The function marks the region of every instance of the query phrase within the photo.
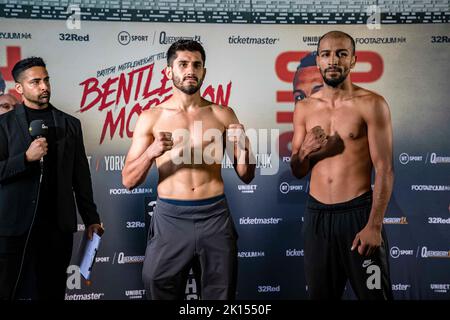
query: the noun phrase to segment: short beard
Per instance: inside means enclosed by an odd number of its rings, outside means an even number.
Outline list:
[[[32,98],[25,95],[24,96],[27,100],[41,107],[44,106],[48,105],[50,102],[50,98],[51,96],[49,91],[48,96],[48,101],[46,102],[42,102],[39,98],[39,96],[34,99],[34,97]]]
[[[347,78],[348,74],[341,73],[341,75],[337,78],[331,78],[333,79],[326,78],[326,71],[328,70],[325,70],[325,72],[321,72],[322,77],[325,83],[330,86],[334,88],[335,88],[340,84]]]
[[[197,79],[197,85],[193,85],[183,86],[183,81],[179,78],[175,76],[173,80],[174,86],[178,89],[184,93],[188,95],[192,95],[196,93],[200,88],[202,84],[203,80],[204,79]]]

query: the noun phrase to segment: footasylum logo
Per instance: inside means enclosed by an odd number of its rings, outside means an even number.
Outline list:
[[[32,39],[32,34],[27,32],[0,32],[0,39],[7,40],[27,40]]]
[[[450,185],[411,185],[411,191],[425,191],[440,192],[445,191],[443,192],[450,191]]]
[[[265,257],[265,252],[263,251],[242,251],[238,252],[238,257],[241,258],[252,258]]]
[[[143,188],[139,187],[139,188],[132,189],[131,191],[125,188],[122,188],[110,189],[109,192],[110,195],[121,195],[140,194],[147,194],[152,193],[152,188]]]

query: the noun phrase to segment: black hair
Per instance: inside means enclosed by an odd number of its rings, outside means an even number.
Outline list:
[[[177,55],[177,51],[188,51],[192,52],[196,51],[200,52],[203,62],[204,65],[205,63],[206,57],[204,48],[203,47],[200,43],[194,40],[186,39],[179,39],[170,46],[167,52],[167,66],[171,66],[174,60],[176,59]]]
[[[30,57],[25,59],[21,60],[15,64],[12,70],[12,75],[15,81],[15,82],[19,82],[20,77],[23,72],[30,68],[38,66],[41,67],[46,67],[46,65],[42,58],[38,57]]]

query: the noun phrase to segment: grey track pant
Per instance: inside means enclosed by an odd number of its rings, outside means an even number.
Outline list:
[[[153,300],[183,300],[188,275],[191,268],[194,264],[200,266],[200,275],[197,271],[196,278],[201,281],[199,286],[201,299],[206,300],[233,300],[235,296],[237,275],[237,233],[224,196],[196,201],[171,201],[158,198],[149,229],[148,239],[142,275],[147,297]]]

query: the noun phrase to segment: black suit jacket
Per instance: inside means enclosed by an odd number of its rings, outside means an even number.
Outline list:
[[[33,140],[29,133],[25,110],[23,105],[18,105],[15,109],[0,116],[0,236],[17,236],[25,233],[30,227],[36,205],[40,174],[39,161],[28,163],[24,154]],[[100,221],[94,201],[90,173],[84,146],[80,120],[54,108],[52,111],[56,129],[57,168],[57,189],[53,190],[57,211],[57,224],[62,232],[75,232],[77,228],[77,221],[75,201],[82,219],[86,226]]]

